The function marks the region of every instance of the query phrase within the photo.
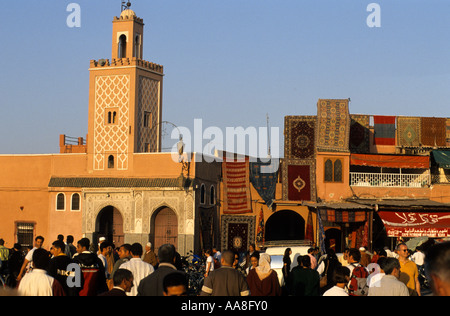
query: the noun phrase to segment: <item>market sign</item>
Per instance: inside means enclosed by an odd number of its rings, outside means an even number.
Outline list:
[[[388,237],[422,237],[439,238],[450,237],[450,213],[446,212],[421,212],[389,211],[380,211],[378,213],[382,220],[387,232]]]

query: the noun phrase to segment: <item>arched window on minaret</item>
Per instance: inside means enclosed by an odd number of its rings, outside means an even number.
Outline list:
[[[141,38],[139,34],[138,33],[135,37],[135,56],[136,58],[141,59]]]
[[[114,169],[114,156],[112,155],[111,154],[108,158],[108,168],[110,169]]]
[[[122,34],[119,38],[118,53],[118,58],[126,58],[127,43],[127,39],[126,35]]]

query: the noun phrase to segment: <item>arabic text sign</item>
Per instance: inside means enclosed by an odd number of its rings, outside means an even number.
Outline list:
[[[450,213],[440,212],[393,212],[381,211],[379,214],[386,228],[387,234],[390,237],[420,237],[425,236],[433,238],[437,238],[450,237]]]

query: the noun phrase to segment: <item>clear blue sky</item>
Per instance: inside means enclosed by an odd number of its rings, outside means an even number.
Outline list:
[[[164,65],[163,119],[180,126],[192,127],[194,118],[203,118],[203,126],[233,127],[266,126],[266,112],[270,117],[270,125],[279,127],[282,135],[285,115],[315,115],[318,98],[351,98],[350,113],[450,117],[450,0],[388,0],[384,1],[342,0],[134,0],[131,7],[145,22],[144,59]],[[88,0],[72,1],[55,0],[33,1],[16,0],[3,3],[1,12],[0,79],[0,154],[57,153],[59,133],[79,137],[87,134],[89,60],[111,57],[112,17],[120,15],[120,0]],[[381,28],[370,28],[366,25],[367,7],[372,1],[381,5]],[[66,7],[73,1],[81,5],[81,28],[68,28]]]

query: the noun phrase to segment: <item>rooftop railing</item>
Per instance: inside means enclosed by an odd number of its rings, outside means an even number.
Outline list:
[[[351,172],[350,175],[350,185],[360,187],[386,187],[409,188],[420,188],[425,187],[431,185],[431,174],[402,174],[380,173],[363,173]]]

